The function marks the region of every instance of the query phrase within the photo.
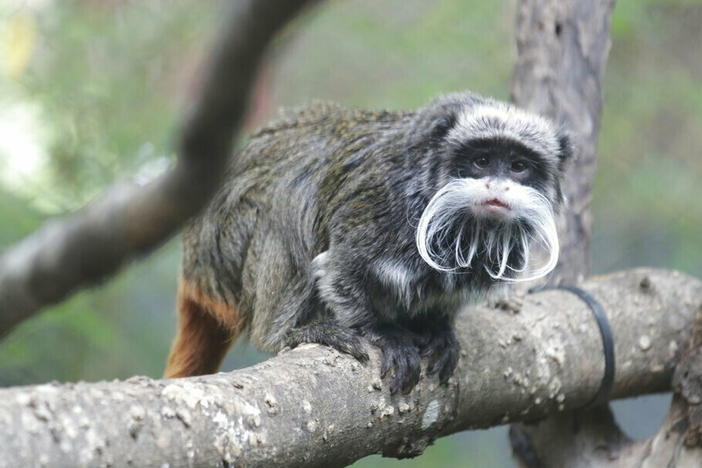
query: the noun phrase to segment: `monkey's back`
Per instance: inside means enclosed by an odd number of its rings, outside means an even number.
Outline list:
[[[335,210],[335,199],[342,193],[347,193],[363,178],[360,157],[364,149],[376,144],[385,135],[414,114],[401,112],[349,110],[332,103],[318,103],[311,106],[284,112],[281,118],[255,132],[234,158],[226,174],[224,183],[206,210],[187,227],[184,235],[183,280],[197,288],[205,295],[238,311],[238,319],[248,326],[252,341],[260,348],[274,350],[278,348],[282,334],[294,324],[301,314],[308,314],[317,306],[310,263],[316,255],[328,248],[329,236],[327,229]]]

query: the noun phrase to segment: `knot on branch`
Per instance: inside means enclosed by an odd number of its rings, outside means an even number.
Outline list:
[[[698,447],[702,446],[702,348],[698,347],[688,353],[681,361],[676,368],[673,379],[673,388],[676,393],[676,398],[681,399],[685,410],[683,419],[673,427],[684,433],[684,442],[687,447]]]

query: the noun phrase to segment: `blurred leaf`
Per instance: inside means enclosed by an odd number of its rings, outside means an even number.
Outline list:
[[[21,11],[11,16],[7,22],[4,33],[0,39],[2,45],[4,70],[11,79],[18,79],[26,69],[34,52],[37,38],[36,23],[34,16],[30,13],[26,11]]]

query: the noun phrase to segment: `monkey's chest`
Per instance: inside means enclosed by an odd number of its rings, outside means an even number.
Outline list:
[[[470,271],[452,272],[438,272],[422,265],[407,266],[387,263],[375,268],[375,275],[378,281],[371,291],[371,301],[377,313],[390,319],[407,318],[430,314],[440,314],[453,315],[463,306],[477,301],[486,294],[496,283],[488,275]]]

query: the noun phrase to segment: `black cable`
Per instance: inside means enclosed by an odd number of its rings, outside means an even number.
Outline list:
[[[603,377],[599,389],[593,397],[585,406],[585,407],[598,405],[607,401],[614,382],[615,372],[615,362],[614,339],[608,318],[603,307],[592,295],[580,288],[574,286],[564,285],[558,286],[540,286],[530,289],[529,292],[533,293],[547,290],[560,289],[568,291],[578,296],[591,310],[596,320],[602,341],[605,367]]]

